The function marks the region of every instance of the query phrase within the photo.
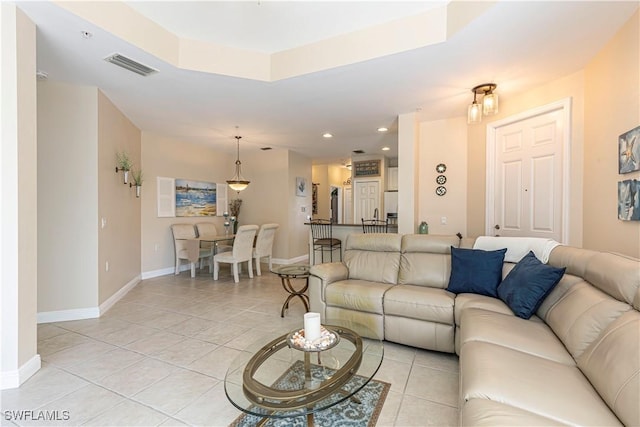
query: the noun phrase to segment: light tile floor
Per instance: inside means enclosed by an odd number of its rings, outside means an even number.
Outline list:
[[[240,414],[228,401],[224,393],[223,381],[229,363],[243,349],[267,332],[300,327],[304,310],[300,300],[293,300],[284,318],[280,318],[280,308],[286,296],[279,278],[263,267],[263,276],[249,279],[245,271],[239,284],[234,284],[230,273],[223,269],[219,281],[215,282],[204,272],[192,280],[187,272],[142,281],[101,318],[38,325],[38,351],[42,359],[42,369],[18,389],[6,390],[1,393],[2,426],[24,425],[165,426],[199,425],[210,426],[226,426]],[[378,421],[378,426],[444,426],[457,424],[458,360],[455,355],[427,351],[385,342],[385,358],[376,378],[393,384]],[[38,416],[43,410],[58,417],[61,421],[15,420],[21,409]]]

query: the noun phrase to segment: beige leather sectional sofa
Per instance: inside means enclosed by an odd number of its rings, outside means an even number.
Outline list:
[[[460,424],[490,426],[576,425],[640,425],[640,261],[622,256],[565,246],[554,247],[547,264],[566,268],[565,274],[532,317],[527,320],[517,317],[500,299],[469,293],[452,294],[446,290],[451,270],[450,246],[472,248],[474,241],[453,236],[352,234],[346,240],[344,262],[312,266],[309,284],[311,310],[321,313],[322,317],[349,319],[366,325],[385,340],[432,350],[457,353],[460,358]],[[516,265],[504,262],[503,277]]]

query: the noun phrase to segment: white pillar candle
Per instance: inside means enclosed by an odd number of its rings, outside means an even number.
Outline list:
[[[308,312],[304,316],[304,329],[305,339],[309,341],[313,341],[321,337],[321,333],[320,326],[321,322],[321,318],[319,313]]]

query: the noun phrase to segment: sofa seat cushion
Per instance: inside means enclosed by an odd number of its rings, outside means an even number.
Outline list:
[[[460,326],[460,348],[470,341],[481,341],[495,344],[571,366],[575,366],[575,362],[561,342],[547,325],[542,322],[525,320],[515,316],[474,308],[463,310]]]
[[[567,425],[556,420],[519,408],[502,403],[487,399],[472,399],[463,404],[461,411],[461,426],[484,426],[488,427],[503,426],[520,427],[543,426],[558,426]]]
[[[455,295],[441,289],[410,285],[398,285],[389,289],[384,296],[384,309],[385,315],[403,316],[404,317],[452,325],[454,324],[454,305]]]
[[[326,301],[328,306],[344,308],[364,312],[383,314],[383,297],[386,291],[392,287],[393,285],[363,280],[353,280],[349,279],[329,284],[326,288]]]
[[[576,425],[608,426],[621,425],[619,421],[579,369],[575,366],[570,366],[494,344],[478,341],[465,343],[462,348],[460,360],[461,374],[461,395],[462,401],[481,398],[495,401],[519,408],[564,423]]]
[[[466,309],[473,308],[479,308],[490,311],[509,315],[513,315],[513,314],[509,307],[502,301],[496,298],[475,294],[465,293],[463,294],[458,294],[455,299],[454,312],[455,321],[456,325],[460,325],[462,314]]]

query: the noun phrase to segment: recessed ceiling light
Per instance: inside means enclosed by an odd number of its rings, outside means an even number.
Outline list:
[[[322,136],[325,138],[332,138],[333,136],[332,134],[327,132],[328,133],[324,133]]]
[[[382,151],[389,151],[390,149],[390,147],[386,147],[386,146],[382,148]]]
[[[384,127],[380,127],[376,130],[379,132],[387,132],[388,130],[388,128]]]

